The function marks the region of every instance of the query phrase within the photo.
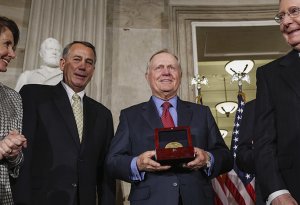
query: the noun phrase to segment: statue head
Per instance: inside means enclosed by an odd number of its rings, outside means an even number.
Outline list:
[[[58,41],[56,39],[52,38],[48,38],[42,42],[40,49],[40,57],[41,57],[43,61],[43,65],[45,65],[52,68],[58,68],[59,66],[59,62],[61,57],[62,51],[62,47]]]

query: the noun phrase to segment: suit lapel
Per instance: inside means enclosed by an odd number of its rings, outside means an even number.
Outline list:
[[[189,104],[183,101],[178,98],[177,105],[178,124],[178,126],[186,126],[190,125],[190,124],[192,117],[192,110],[190,108]]]
[[[286,83],[290,85],[291,89],[296,93],[299,98],[300,96],[300,62],[299,55],[297,51],[293,50],[285,57],[284,57],[280,63],[281,68],[280,70],[280,74]]]
[[[66,92],[61,83],[58,83],[54,88],[54,101],[56,105],[58,110],[62,117],[64,122],[66,125],[74,141],[74,142],[78,148],[80,147],[80,143],[78,134],[75,120],[71,106]]]
[[[96,111],[97,109],[93,107],[93,104],[92,104],[87,96],[84,96],[83,101],[83,107],[84,123],[83,132],[82,141],[81,145],[83,146],[87,140],[89,140],[88,136],[90,137],[93,135],[90,133],[89,132],[94,129],[93,128],[95,125],[97,115]]]
[[[158,128],[162,128],[163,126],[157,110],[155,104],[151,98],[150,99],[150,100],[143,105],[142,108],[142,115],[144,119],[145,119],[152,129]]]

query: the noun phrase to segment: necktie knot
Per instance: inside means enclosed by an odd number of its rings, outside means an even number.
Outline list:
[[[167,101],[162,104],[163,110],[166,110],[170,108],[171,107],[171,103],[170,103]]]
[[[162,122],[164,127],[172,127],[176,126],[174,124],[174,122],[171,115],[169,111],[169,109],[172,105],[167,101],[162,104],[163,110],[163,112],[161,118]]]
[[[80,101],[80,96],[76,93],[74,93],[72,97],[73,101],[76,102]]]

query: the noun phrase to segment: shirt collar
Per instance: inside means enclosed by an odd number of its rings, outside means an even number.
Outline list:
[[[62,84],[67,93],[68,97],[70,101],[71,103],[72,101],[72,97],[75,92],[72,90],[72,88],[62,81],[61,82]],[[83,91],[81,91],[77,93],[80,97],[81,99],[81,103],[85,94],[85,93],[84,89]]]
[[[155,96],[152,96],[152,98],[158,110],[161,109],[161,105],[166,101],[164,100],[162,100],[162,99]],[[172,106],[172,107],[176,109],[177,107],[177,98],[179,97],[175,96],[168,100],[168,101]]]

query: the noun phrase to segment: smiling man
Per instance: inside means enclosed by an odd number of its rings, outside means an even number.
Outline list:
[[[131,191],[129,198],[131,205],[197,205],[202,204],[209,205],[213,205],[213,198],[214,193],[211,184],[210,179],[217,176],[222,173],[228,171],[232,168],[232,160],[231,155],[221,136],[218,128],[208,107],[189,102],[183,101],[177,96],[177,92],[180,85],[182,73],[178,58],[167,50],[161,50],[153,55],[148,62],[147,69],[145,76],[149,84],[152,91],[152,95],[149,101],[128,108],[121,111],[120,118],[120,122],[116,134],[112,141],[109,153],[107,159],[107,163],[109,171],[114,177],[131,183]],[[195,158],[187,163],[179,164],[162,164],[154,160],[156,154],[155,149],[154,132],[155,128],[167,128],[188,125],[191,129],[191,133]],[[168,144],[177,145],[180,143],[172,142]]]
[[[63,51],[63,56],[60,62],[60,67],[63,72],[63,81],[55,86],[43,85],[25,85],[20,92],[23,101],[24,111],[24,129],[28,142],[28,147],[24,152],[25,161],[20,171],[20,177],[16,182],[14,188],[14,194],[15,204],[30,205],[96,205],[97,197],[100,204],[109,205],[114,204],[115,198],[115,181],[107,177],[104,167],[104,163],[109,144],[113,134],[113,124],[111,112],[101,104],[86,96],[84,90],[86,86],[90,81],[95,70],[96,54],[94,46],[88,42],[78,41],[74,41],[66,46]]]
[[[299,56],[300,48],[300,0],[281,0],[279,6],[279,12],[275,17],[275,21],[280,24],[280,30],[287,43],[293,48],[291,52],[284,56],[262,67],[257,70],[257,81],[256,116],[255,118],[256,124],[254,136],[254,147],[256,172],[258,181],[259,181],[262,195],[267,204],[278,205],[296,205],[300,203],[300,163],[299,159],[300,153],[300,89],[300,60]]]

